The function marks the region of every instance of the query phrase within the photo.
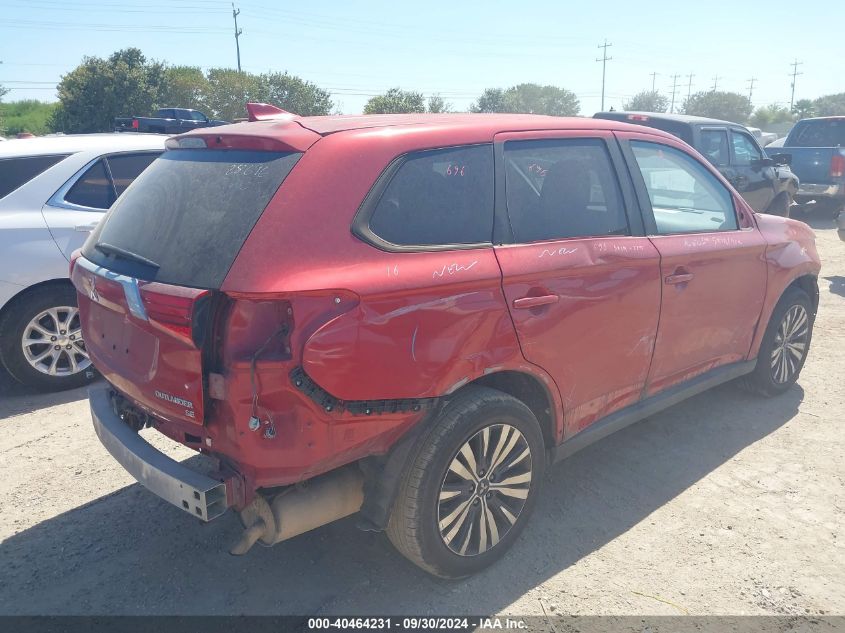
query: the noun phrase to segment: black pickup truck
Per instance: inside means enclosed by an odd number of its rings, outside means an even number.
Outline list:
[[[594,118],[616,120],[656,128],[671,133],[696,149],[722,173],[755,211],[788,217],[793,200],[798,190],[799,178],[789,169],[789,156],[781,155],[770,158],[751,133],[742,125],[730,122],[688,115],[640,112],[612,111],[595,113]]]
[[[795,197],[797,203],[804,205],[804,210],[820,209],[835,216],[845,210],[845,116],[802,119],[797,122],[780,148],[769,150],[773,156],[778,156],[774,152],[788,156],[793,171],[800,179],[800,186]]]
[[[227,121],[209,119],[205,114],[197,110],[177,108],[162,108],[157,111],[157,117],[136,117],[116,118],[114,122],[114,132],[140,132],[177,134],[198,128],[218,126],[228,124]]]

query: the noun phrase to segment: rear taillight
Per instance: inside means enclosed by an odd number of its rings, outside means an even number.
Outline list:
[[[627,116],[627,120],[645,122],[649,120],[649,117],[645,115],[635,114],[631,114]]]
[[[139,122],[137,119],[133,119],[131,124],[133,129],[138,129],[139,127]]]
[[[193,341],[193,326],[195,314],[202,303],[211,296],[211,292],[207,290],[168,286],[154,282],[141,286],[140,293],[147,317],[151,324],[179,337]]]
[[[842,178],[845,174],[845,155],[835,152],[831,159],[830,168],[830,178]]]
[[[81,249],[75,249],[71,254],[69,262],[69,277],[72,278],[73,274],[74,267],[77,261],[81,255]]]

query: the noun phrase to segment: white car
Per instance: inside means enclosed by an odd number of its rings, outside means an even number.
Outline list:
[[[59,389],[81,386],[95,377],[81,334],[75,292],[67,276],[70,254],[80,247],[114,201],[164,149],[166,135],[111,133],[107,134],[63,135],[13,140],[0,144],[0,362],[17,381],[37,388]]]

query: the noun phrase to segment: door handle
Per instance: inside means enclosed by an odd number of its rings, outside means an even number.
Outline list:
[[[665,277],[665,283],[671,285],[684,283],[688,282],[692,280],[694,276],[692,273],[686,272],[677,272],[673,274]]]
[[[559,300],[559,296],[555,294],[549,294],[551,295],[532,296],[515,299],[512,306],[516,309],[527,309],[557,303]]]
[[[99,222],[94,222],[87,225],[78,225],[73,228],[77,232],[90,232],[94,230]]]

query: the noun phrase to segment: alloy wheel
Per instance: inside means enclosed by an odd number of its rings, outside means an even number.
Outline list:
[[[461,556],[477,556],[496,546],[515,525],[529,495],[532,478],[532,459],[530,447],[522,433],[516,427],[506,424],[494,424],[480,430],[461,446],[450,463],[440,489],[438,503],[438,529],[444,544],[453,552]]]
[[[774,343],[774,348],[771,355],[771,368],[773,381],[778,384],[785,384],[794,377],[800,368],[803,359],[806,353],[809,331],[809,319],[806,309],[801,305],[793,305],[785,314],[779,326]]]
[[[31,367],[43,374],[59,377],[74,375],[91,367],[91,362],[85,347],[80,325],[78,308],[70,306],[60,306],[45,310],[33,318],[24,329],[21,342],[25,358]]]

